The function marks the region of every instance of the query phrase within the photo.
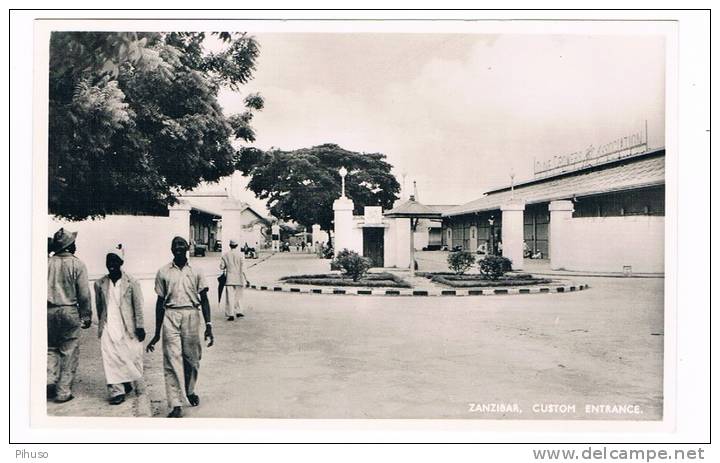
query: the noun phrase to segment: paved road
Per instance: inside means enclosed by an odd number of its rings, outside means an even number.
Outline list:
[[[245,296],[250,307],[242,321],[224,322],[218,308],[214,307],[216,346],[204,350],[198,389],[203,401],[199,407],[187,410],[187,417],[346,418],[394,418],[593,419],[660,419],[662,411],[663,279],[590,278],[591,290],[576,293],[452,298],[401,298],[250,292]],[[99,347],[95,326],[83,333],[76,399],[65,404],[47,404],[50,415],[125,416],[143,414],[143,404],[131,401],[116,408],[106,404]],[[155,417],[166,414],[162,373],[162,355],[160,351],[145,356],[150,411]],[[279,254],[254,269],[252,279],[308,269],[297,255]],[[639,405],[642,415],[585,414],[585,404],[632,404]],[[516,403],[523,413],[470,412],[470,404]],[[575,413],[546,415],[531,412],[534,404],[575,404]],[[153,326],[151,281],[144,281],[149,334]],[[209,259],[195,264],[210,269],[216,264]]]

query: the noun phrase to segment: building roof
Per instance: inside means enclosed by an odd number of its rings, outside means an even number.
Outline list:
[[[433,209],[416,201],[412,198],[387,212],[383,215],[390,218],[441,218],[441,212]]]
[[[429,208],[435,212],[438,212],[443,213],[452,209],[458,206],[459,205],[454,204],[452,205],[427,205],[425,206]]]
[[[527,204],[539,203],[572,198],[660,185],[665,184],[665,150],[661,149],[638,156],[551,177],[525,182],[516,186],[513,193],[509,187],[493,190],[480,198],[462,205],[457,206],[442,213],[446,217],[498,209],[512,199],[523,201]]]

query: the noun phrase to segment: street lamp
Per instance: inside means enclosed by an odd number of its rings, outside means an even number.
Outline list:
[[[515,175],[514,170],[511,170],[510,174],[511,182],[511,199],[514,199],[514,181]]]
[[[342,181],[342,193],[341,197],[345,198],[345,177],[348,173],[347,169],[343,166],[339,169],[339,173],[341,177]]]
[[[489,237],[488,250],[487,255],[495,255],[494,244],[494,216],[490,216],[489,220],[488,221],[490,228],[489,233]]]

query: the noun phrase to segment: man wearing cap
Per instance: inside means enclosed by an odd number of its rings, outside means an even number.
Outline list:
[[[162,333],[164,373],[167,399],[171,411],[168,417],[179,418],[183,416],[182,408],[187,405],[198,406],[201,398],[195,393],[202,347],[199,332],[201,322],[200,310],[205,322],[205,332],[204,337],[210,347],[214,342],[210,313],[210,305],[207,297],[208,287],[201,272],[191,267],[187,259],[188,243],[183,237],[176,237],[172,239],[171,250],[174,257],[173,261],[158,270],[155,281],[155,290],[157,294],[155,335],[146,348],[148,352],[152,352]]]
[[[237,317],[243,317],[242,308],[242,294],[246,279],[243,269],[244,265],[244,253],[239,250],[237,241],[231,239],[229,243],[230,250],[222,255],[220,265],[220,269],[224,272],[225,278],[225,283],[224,290],[222,294],[221,305],[224,307],[225,315],[228,321],[232,321]]]
[[[96,307],[98,318],[98,335],[101,341],[101,350],[106,381],[110,398],[110,404],[117,405],[123,402],[126,394],[132,391],[134,382],[137,395],[144,392],[143,373],[143,342],[145,338],[143,310],[143,299],[140,283],[122,270],[124,250],[119,246],[106,252],[106,266],[109,274],[96,281],[94,286]]]
[[[52,247],[55,254],[48,258],[47,303],[48,362],[47,371],[47,397],[61,403],[73,400],[72,387],[79,360],[79,328],[86,329],[90,327],[92,318],[90,292],[86,265],[74,255],[76,248],[75,243],[77,232],[69,232],[62,228],[54,234]]]

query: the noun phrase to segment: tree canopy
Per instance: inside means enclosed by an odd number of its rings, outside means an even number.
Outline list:
[[[277,150],[263,151],[253,148],[241,148],[237,166],[243,175],[251,177],[248,187],[260,199],[267,199],[267,207],[274,216],[284,220],[292,220],[310,229],[313,224],[319,224],[325,230],[331,230],[334,214],[331,204],[341,195],[341,178],[338,172],[343,165],[348,171],[346,178],[346,195],[355,202],[355,214],[362,214],[363,206],[380,206],[390,210],[401,187],[391,172],[392,166],[385,161],[386,155],[379,153],[361,153],[346,150],[335,144],[325,144],[310,148],[288,151]]]
[[[53,32],[50,42],[49,100],[49,213],[75,220],[115,213],[166,211],[166,207],[175,202],[179,190],[195,188],[202,180],[212,182],[232,173],[237,152],[231,143],[235,140],[254,141],[255,134],[250,124],[255,110],[261,110],[265,102],[259,94],[248,94],[245,99],[246,111],[226,117],[216,98],[222,86],[237,90],[251,79],[259,52],[258,42],[246,34],[221,32],[213,34],[226,45],[219,52],[207,52],[203,47],[207,34],[183,32],[159,33]]]

